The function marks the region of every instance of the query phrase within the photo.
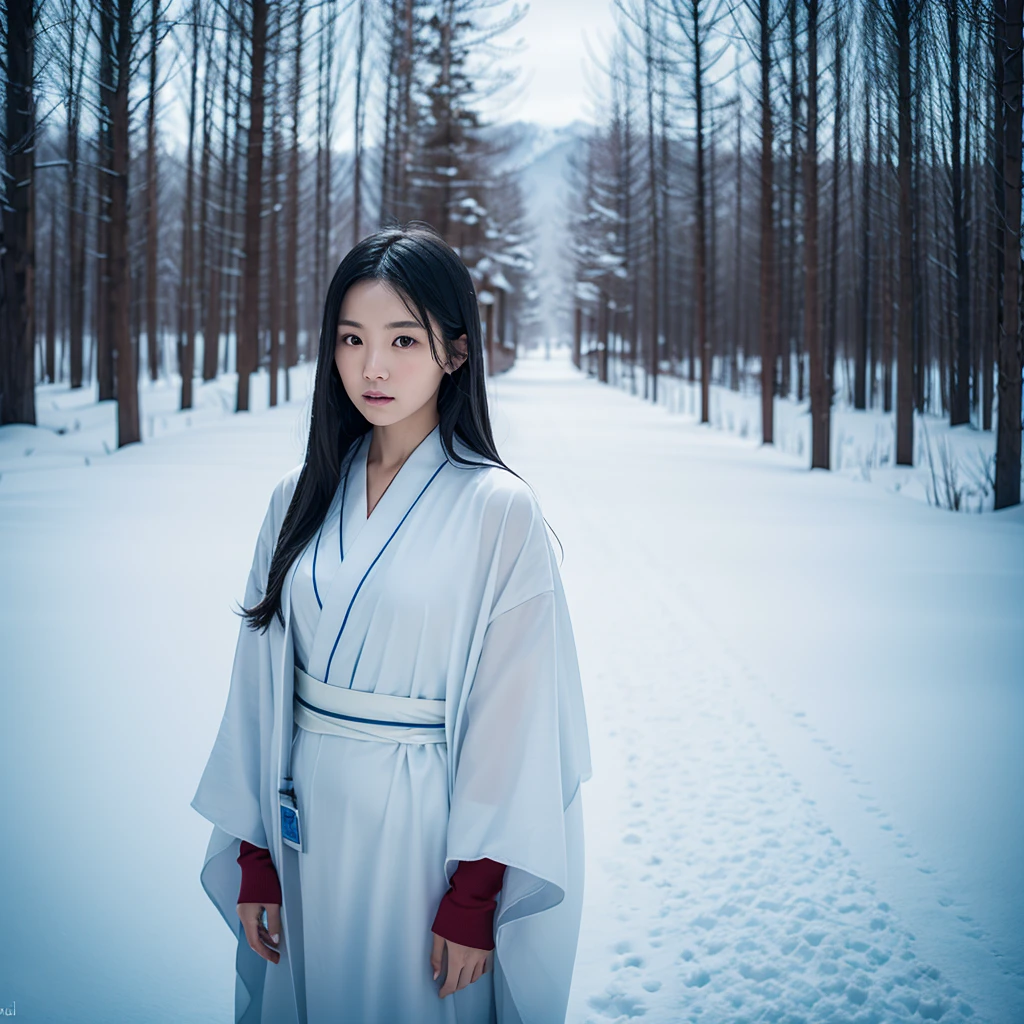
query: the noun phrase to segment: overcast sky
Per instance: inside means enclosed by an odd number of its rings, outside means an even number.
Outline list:
[[[530,0],[528,13],[506,36],[509,46],[522,37],[527,49],[515,60],[522,68],[519,81],[511,88],[517,92],[517,99],[509,104],[503,115],[506,119],[531,121],[550,126],[565,125],[576,119],[592,120],[591,102],[593,98],[587,83],[594,80],[596,69],[589,51],[603,59],[613,30],[612,3],[608,0]]]
[[[614,30],[613,0],[529,0],[527,13],[510,31],[492,41],[497,48],[515,48],[519,39],[525,44],[521,53],[498,58],[501,67],[519,67],[518,79],[480,107],[486,122],[499,123],[522,120],[553,127],[566,125],[577,119],[593,122],[594,81],[603,93],[607,87],[607,76],[602,70]],[[165,136],[174,139],[177,148],[184,149],[188,135],[185,117],[187,78],[184,71],[164,90],[160,127]],[[352,78],[344,78],[336,116],[335,146],[343,151],[350,142],[349,120]],[[314,103],[315,66],[307,79],[305,103]],[[511,13],[512,3],[493,9],[490,20],[496,21]],[[315,29],[315,19],[307,14],[306,33]],[[142,114],[136,114],[136,124],[142,124]],[[372,125],[369,142],[375,141]]]

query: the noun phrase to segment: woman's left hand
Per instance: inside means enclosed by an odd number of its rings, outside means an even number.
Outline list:
[[[434,981],[439,976],[447,959],[447,973],[445,981],[439,992],[439,998],[443,998],[453,992],[466,987],[491,969],[493,950],[482,950],[456,943],[432,932],[433,943],[430,961],[434,971]]]

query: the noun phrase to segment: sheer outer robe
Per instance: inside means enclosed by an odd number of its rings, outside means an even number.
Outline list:
[[[339,579],[343,633],[331,659],[330,676],[359,689],[421,697],[445,696],[449,809],[445,886],[461,861],[487,857],[508,865],[495,914],[495,998],[499,1024],[564,1021],[576,949],[583,894],[583,840],[580,783],[591,775],[589,743],[575,645],[558,567],[537,500],[526,485],[500,467],[467,468],[447,463],[437,427],[401,467],[361,531],[357,548],[346,554],[347,575]],[[282,587],[283,626],[277,617],[263,635],[241,624],[223,718],[192,806],[214,824],[200,878],[204,888],[237,938],[235,1020],[261,1020],[266,970],[287,970],[291,983],[287,1005],[272,1007],[275,1020],[305,1021],[301,905],[296,852],[281,841],[277,796],[287,749],[293,739],[293,646],[289,615],[294,562]],[[270,849],[283,889],[281,964],[270,965],[249,948],[236,915],[240,839]],[[256,545],[245,594],[246,607],[261,600],[277,535],[299,476],[298,466],[276,485]],[[450,638],[445,662],[427,665],[417,655],[415,617],[427,609]],[[399,601],[414,621],[406,643],[374,633],[374,608],[383,601]],[[366,651],[386,648],[386,657],[366,657]],[[479,458],[459,445],[459,454]]]

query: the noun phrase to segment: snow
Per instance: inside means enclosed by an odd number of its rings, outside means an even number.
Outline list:
[[[995,430],[980,431],[974,423],[950,428],[947,417],[914,411],[913,467],[895,465],[895,414],[873,409],[864,411],[839,402],[832,409],[830,436],[830,472],[855,480],[880,486],[888,491],[944,508],[975,513],[994,509]],[[711,386],[708,418],[711,425],[742,437],[761,438],[760,361],[752,358],[741,371],[741,389]],[[809,465],[810,437],[809,400],[774,399],[773,444],[779,450],[797,456],[799,465]],[[700,385],[663,374],[658,381],[658,400],[671,412],[684,412],[699,418]],[[853,389],[845,374],[843,362],[837,362],[836,386],[841,394]],[[642,378],[638,372],[633,385],[628,379],[618,381],[621,386],[642,391]],[[724,368],[716,357],[714,376],[722,376]],[[998,414],[998,400],[993,407],[993,427]],[[796,380],[795,362],[791,380]]]
[[[745,397],[713,388],[724,429],[697,423],[685,384],[655,405],[575,372],[559,349],[550,361],[530,357],[493,383],[494,431],[502,457],[532,484],[564,549],[562,568],[584,679],[595,774],[583,789],[587,847],[586,900],[568,1021],[843,1022],[929,1021],[1006,1023],[1024,1019],[1021,724],[1024,720],[1024,522],[1019,509],[965,515],[928,505],[910,469],[898,493],[885,473],[807,471],[806,450],[794,452],[801,410],[779,408],[779,448],[759,446],[756,411],[740,437]],[[0,952],[0,1004],[39,1021],[230,1021],[233,992],[232,938],[197,882],[209,825],[188,807],[220,719],[252,547],[274,482],[301,459],[308,414],[308,366],[292,371],[294,402],[268,410],[266,374],[253,377],[253,413],[233,415],[233,378],[197,387],[197,410],[177,414],[174,384],[140,385],[145,443],[114,452],[114,404],[52,386],[38,389],[41,426],[0,429],[0,558],[7,595],[0,631],[4,661],[2,766],[10,784],[0,870],[8,884]],[[844,433],[870,436],[886,418],[838,410]]]

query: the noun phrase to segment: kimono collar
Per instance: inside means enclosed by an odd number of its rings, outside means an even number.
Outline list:
[[[346,502],[345,515],[353,515],[360,526],[375,518],[378,511],[385,512],[380,518],[390,518],[384,504],[389,508],[404,504],[407,509],[428,478],[447,458],[441,440],[439,423],[431,431],[408,456],[378,501],[369,517],[367,517],[367,476],[366,472],[369,448],[372,437],[372,430],[367,432],[359,441],[348,471],[348,488],[357,500],[351,504]],[[350,513],[353,504],[355,509]]]
[[[316,679],[332,683],[331,667],[353,604],[364,582],[384,552],[415,511],[416,505],[448,461],[440,439],[440,429],[438,424],[410,454],[378,501],[370,516],[366,518],[366,467],[369,444],[368,436],[362,439],[350,465],[347,490],[342,511],[343,560],[325,594],[309,657],[308,673]],[[346,678],[340,685],[351,685]]]

